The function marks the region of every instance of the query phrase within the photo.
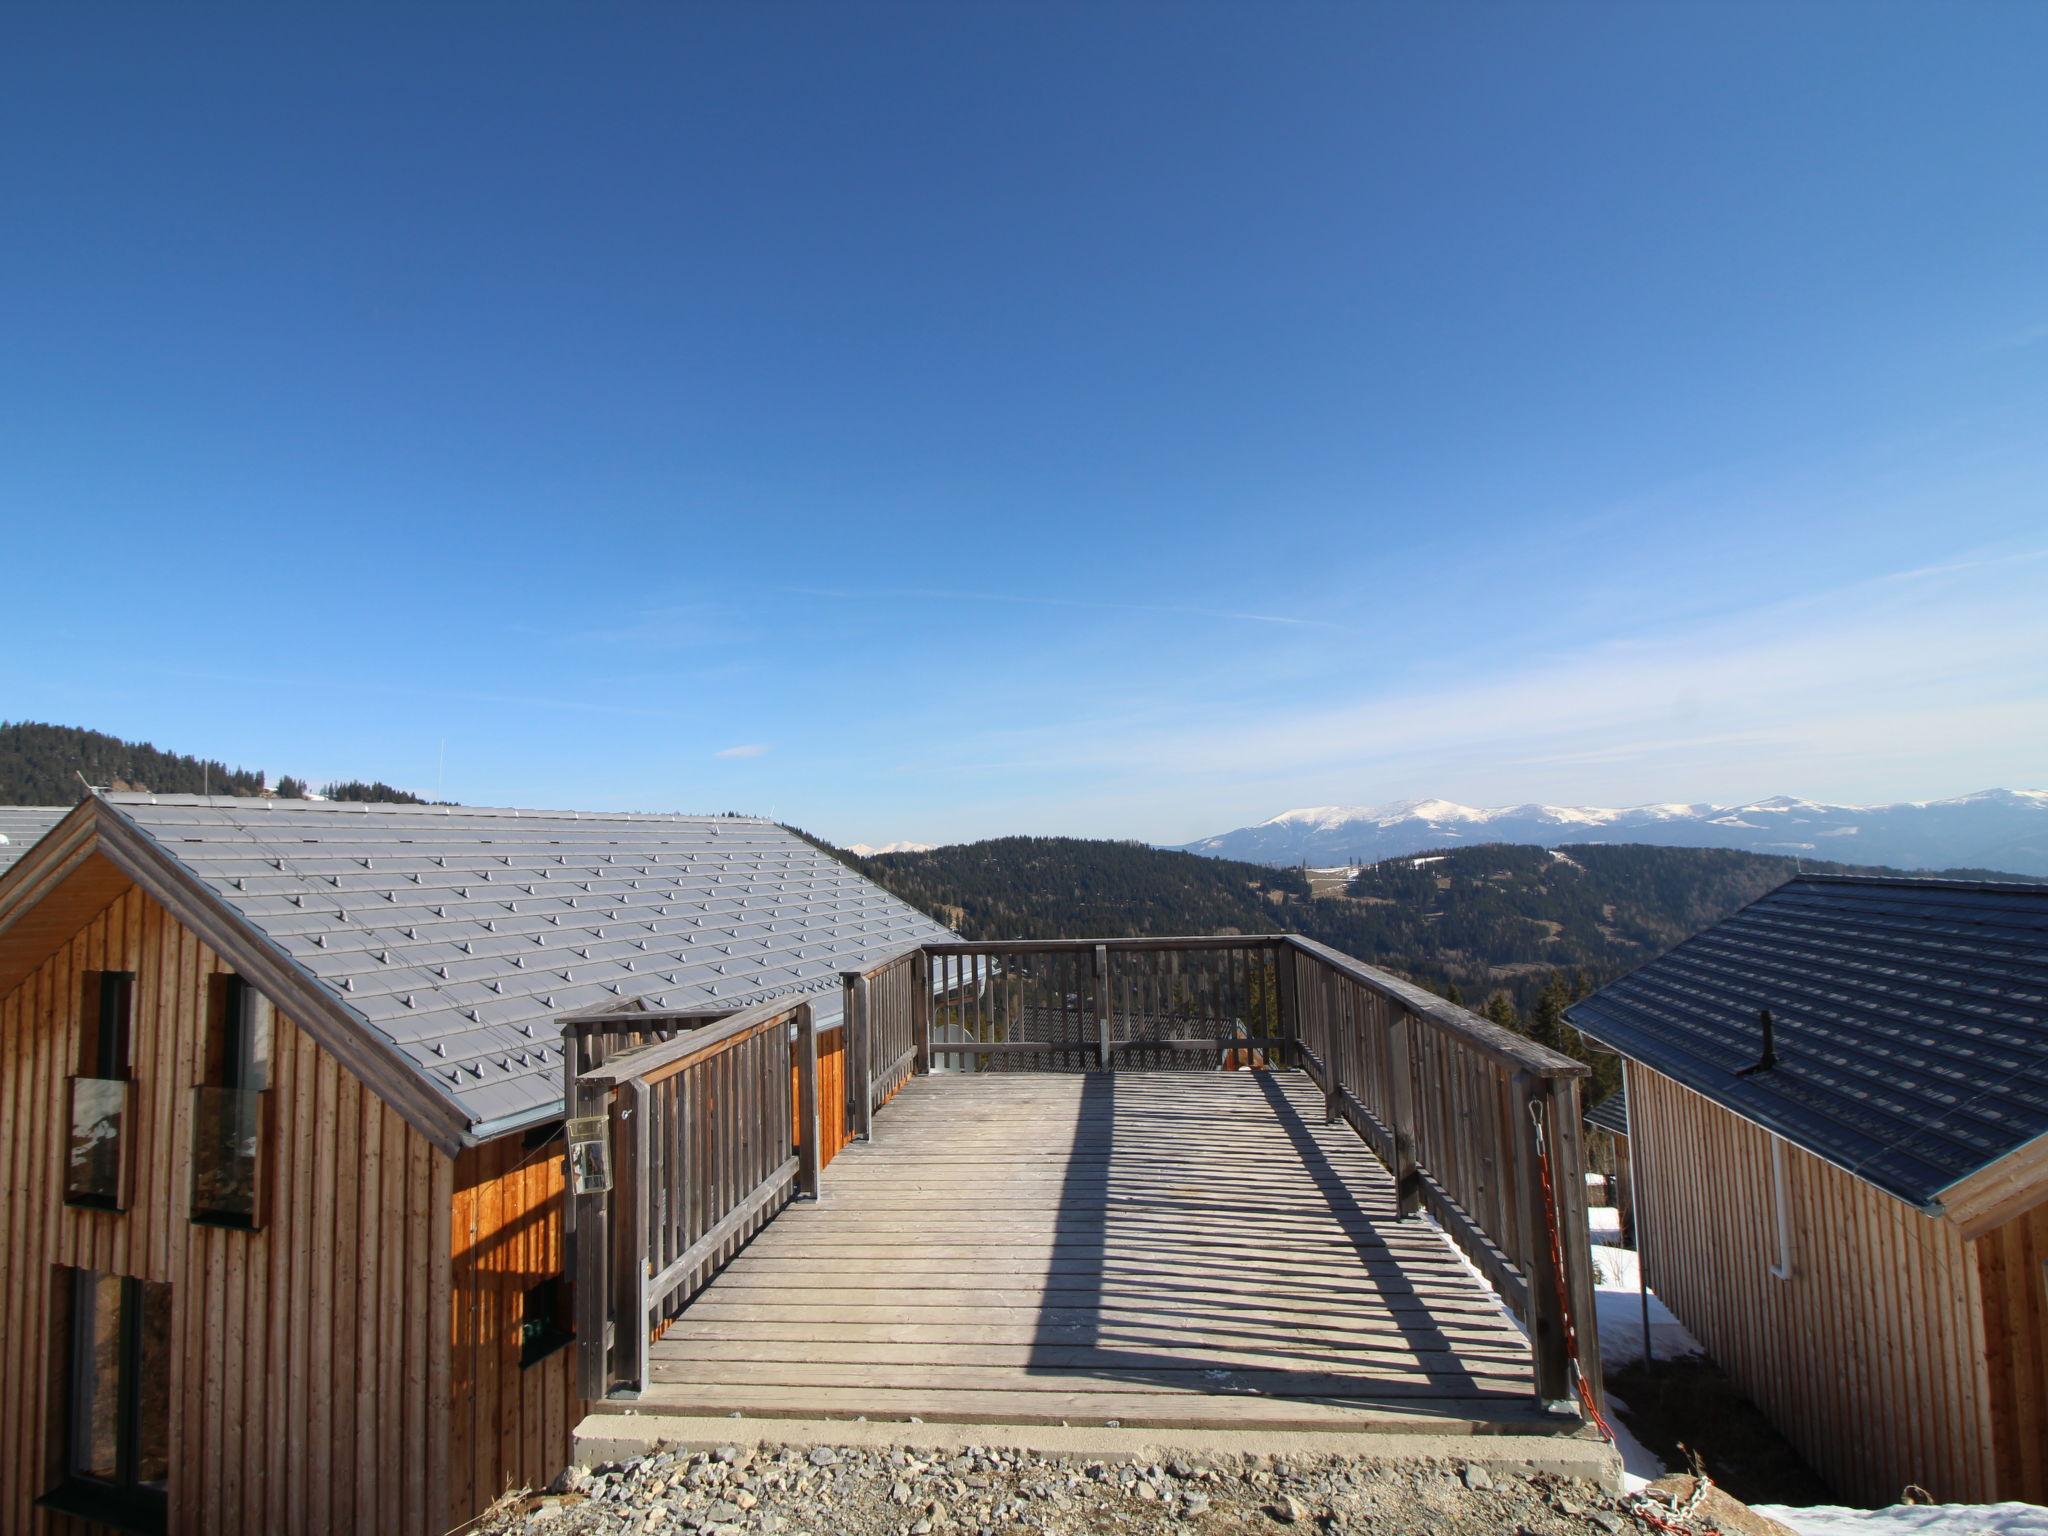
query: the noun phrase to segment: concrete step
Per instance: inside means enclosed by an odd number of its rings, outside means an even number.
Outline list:
[[[1553,1434],[1405,1431],[1306,1431],[1120,1428],[1031,1424],[1010,1425],[819,1419],[712,1417],[637,1412],[617,1405],[584,1418],[574,1429],[573,1460],[585,1466],[624,1461],[661,1450],[696,1451],[727,1445],[806,1448],[818,1445],[955,1453],[970,1447],[990,1447],[1043,1456],[1068,1456],[1114,1462],[1151,1462],[1175,1454],[1198,1458],[1339,1456],[1355,1461],[1397,1464],[1431,1459],[1453,1461],[1511,1474],[1543,1473],[1586,1480],[1610,1492],[1622,1491],[1621,1457],[1588,1426]]]

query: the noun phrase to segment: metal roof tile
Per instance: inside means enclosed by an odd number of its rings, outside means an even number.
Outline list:
[[[106,799],[337,997],[362,1026],[398,1046],[428,1085],[457,1104],[472,1125],[560,1109],[559,1014],[636,997],[665,996],[668,1006],[738,1006],[759,997],[817,986],[820,1020],[838,1017],[837,972],[951,933],[776,824],[733,818],[110,795]]]
[[[2048,1132],[2048,886],[1869,877],[1801,876],[1569,1009],[1566,1017],[1587,1034],[1911,1203],[1930,1208],[1943,1190]],[[1777,1066],[1740,1076],[1760,1056],[1760,1011],[1772,1012]]]

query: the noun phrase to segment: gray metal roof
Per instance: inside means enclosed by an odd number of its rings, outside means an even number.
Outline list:
[[[815,992],[821,1020],[840,1013],[839,972],[952,933],[776,824],[754,819],[117,794],[104,798],[335,997],[365,1029],[383,1037],[473,1125],[558,1112],[562,1095],[559,1014],[644,1000],[658,1007],[735,1008],[777,996]]]
[[[73,806],[28,806],[0,805],[0,874],[4,872],[53,826],[72,810]]]
[[[2048,885],[1803,875],[1567,1010],[1567,1018],[1590,1036],[1905,1200],[1932,1209],[1942,1191],[2048,1132]],[[1773,1014],[1777,1066],[1742,1076],[1761,1057],[1760,1009]]]

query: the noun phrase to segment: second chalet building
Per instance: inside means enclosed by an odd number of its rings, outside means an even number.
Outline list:
[[[949,933],[782,827],[752,820],[109,794],[88,799],[12,859],[0,891],[0,1530],[373,1531],[435,1536],[466,1521],[507,1487],[544,1483],[563,1465],[577,1408],[564,1274],[561,1014],[634,1004],[717,1013],[775,997],[813,994],[819,1019],[837,1016],[841,972]]]
[[[2048,885],[1803,875],[1568,1010],[1570,1021],[1626,1059],[1626,1130],[1637,1239],[1647,1283],[1841,1495],[1890,1504],[1915,1485],[1942,1501],[2048,1500]]]

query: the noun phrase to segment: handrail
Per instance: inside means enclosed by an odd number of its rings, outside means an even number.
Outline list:
[[[1283,947],[1282,983],[1297,1059],[1324,1091],[1327,1121],[1349,1123],[1394,1175],[1397,1213],[1428,1210],[1524,1323],[1531,1337],[1535,1396],[1546,1405],[1571,1397],[1574,1366],[1597,1404],[1602,1394],[1578,1104],[1585,1065],[1489,1023],[1414,985],[1306,938],[1291,935]],[[1555,1258],[1548,1234],[1553,1217],[1564,1240]],[[1543,1194],[1547,1163],[1551,1196]],[[1577,1358],[1568,1345],[1575,1330]]]
[[[703,1027],[662,1040],[636,1046],[581,1074],[581,1081],[594,1085],[617,1086],[635,1078],[652,1083],[727,1049],[767,1027],[791,1020],[803,1002],[776,999],[747,1008]]]
[[[811,1003],[801,998],[771,1000],[684,1034],[635,1045],[575,1078],[571,1139],[600,1140],[611,1149],[611,1185],[576,1189],[576,1300],[582,1393],[590,1399],[643,1388],[651,1337],[727,1259],[796,1192],[815,1197],[820,1161],[816,1034]],[[799,1103],[790,1102],[793,1070]]]
[[[1312,956],[1351,979],[1447,1031],[1511,1069],[1530,1071],[1541,1077],[1585,1077],[1591,1071],[1586,1065],[1508,1030],[1397,976],[1367,965],[1328,946],[1301,935],[1288,934],[1281,941],[1299,952]]]

